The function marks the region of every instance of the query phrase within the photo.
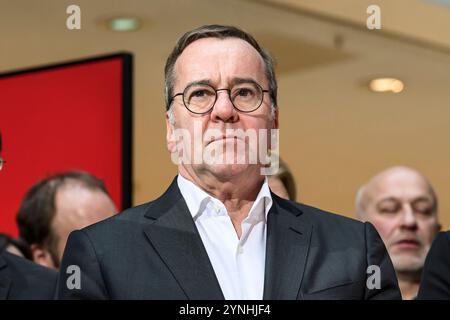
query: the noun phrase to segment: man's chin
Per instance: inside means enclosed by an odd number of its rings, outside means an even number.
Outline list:
[[[425,261],[425,257],[421,256],[422,255],[402,254],[398,254],[396,255],[392,255],[391,257],[394,267],[394,269],[398,272],[418,272],[422,270]]]
[[[209,166],[208,164],[209,171],[213,173],[217,176],[228,177],[236,176],[242,174],[249,168],[249,164],[210,164]]]

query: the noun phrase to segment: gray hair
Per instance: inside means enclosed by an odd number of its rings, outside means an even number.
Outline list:
[[[197,40],[204,38],[217,38],[221,39],[230,38],[238,38],[247,42],[255,48],[261,56],[264,62],[266,76],[269,82],[269,93],[273,108],[276,108],[277,104],[277,84],[274,67],[274,62],[270,54],[265,49],[261,48],[256,40],[248,33],[242,30],[232,26],[214,25],[205,25],[187,32],[178,40],[174,48],[166,61],[165,70],[165,96],[166,112],[170,109],[171,100],[173,95],[173,89],[175,80],[174,67],[177,60],[187,46]]]

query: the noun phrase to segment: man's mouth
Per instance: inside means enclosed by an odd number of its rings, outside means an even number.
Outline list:
[[[238,136],[234,135],[223,135],[219,137],[212,137],[207,144],[208,145],[214,142],[223,142],[221,143],[233,142],[239,139],[240,140],[241,140]]]
[[[417,249],[420,247],[420,243],[418,240],[410,238],[404,238],[406,239],[402,239],[396,242],[395,243],[394,245],[400,248],[405,249]]]

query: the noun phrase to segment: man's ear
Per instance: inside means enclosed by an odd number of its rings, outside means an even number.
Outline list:
[[[53,262],[50,252],[46,249],[45,249],[41,246],[36,244],[32,244],[31,247],[32,258],[34,262],[43,266],[50,268],[56,268],[56,267]]]
[[[279,137],[277,137],[278,133],[279,125],[279,111],[278,107],[275,107],[275,108],[271,106],[272,120],[271,119],[272,124],[270,128],[270,130],[268,130],[268,147],[271,151],[278,155],[279,153]]]
[[[176,144],[174,132],[174,128],[173,124],[170,123],[169,114],[170,113],[166,112],[166,138],[167,148],[170,153],[174,153],[176,150]]]

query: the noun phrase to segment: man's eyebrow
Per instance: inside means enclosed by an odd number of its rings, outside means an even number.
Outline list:
[[[234,78],[231,80],[231,84],[232,86],[237,84],[248,83],[258,84],[259,85],[257,81],[251,78]]]
[[[421,196],[416,198],[411,202],[414,204],[420,202],[427,202],[431,204],[433,203],[432,199],[429,198],[425,196]],[[377,205],[381,205],[384,203],[395,202],[399,202],[399,200],[397,198],[393,197],[389,197],[381,199],[377,203]]]
[[[210,85],[211,87],[211,81],[208,79],[203,79],[194,81],[188,83],[185,88],[186,88],[192,85]]]
[[[388,198],[384,198],[378,201],[377,200],[377,205],[380,205],[387,202],[398,202],[399,200],[397,198],[393,197],[386,197]]]
[[[238,84],[249,83],[251,83],[259,85],[259,83],[255,80],[252,78],[244,78],[236,77],[238,78],[233,78],[230,83],[230,85],[231,87]],[[193,85],[208,85],[214,87],[212,84],[211,80],[207,79],[202,79],[193,81],[187,83],[185,88],[186,88]]]
[[[411,202],[415,203],[422,202],[427,202],[431,204],[433,203],[433,200],[430,198],[426,196],[421,196],[416,198]]]

